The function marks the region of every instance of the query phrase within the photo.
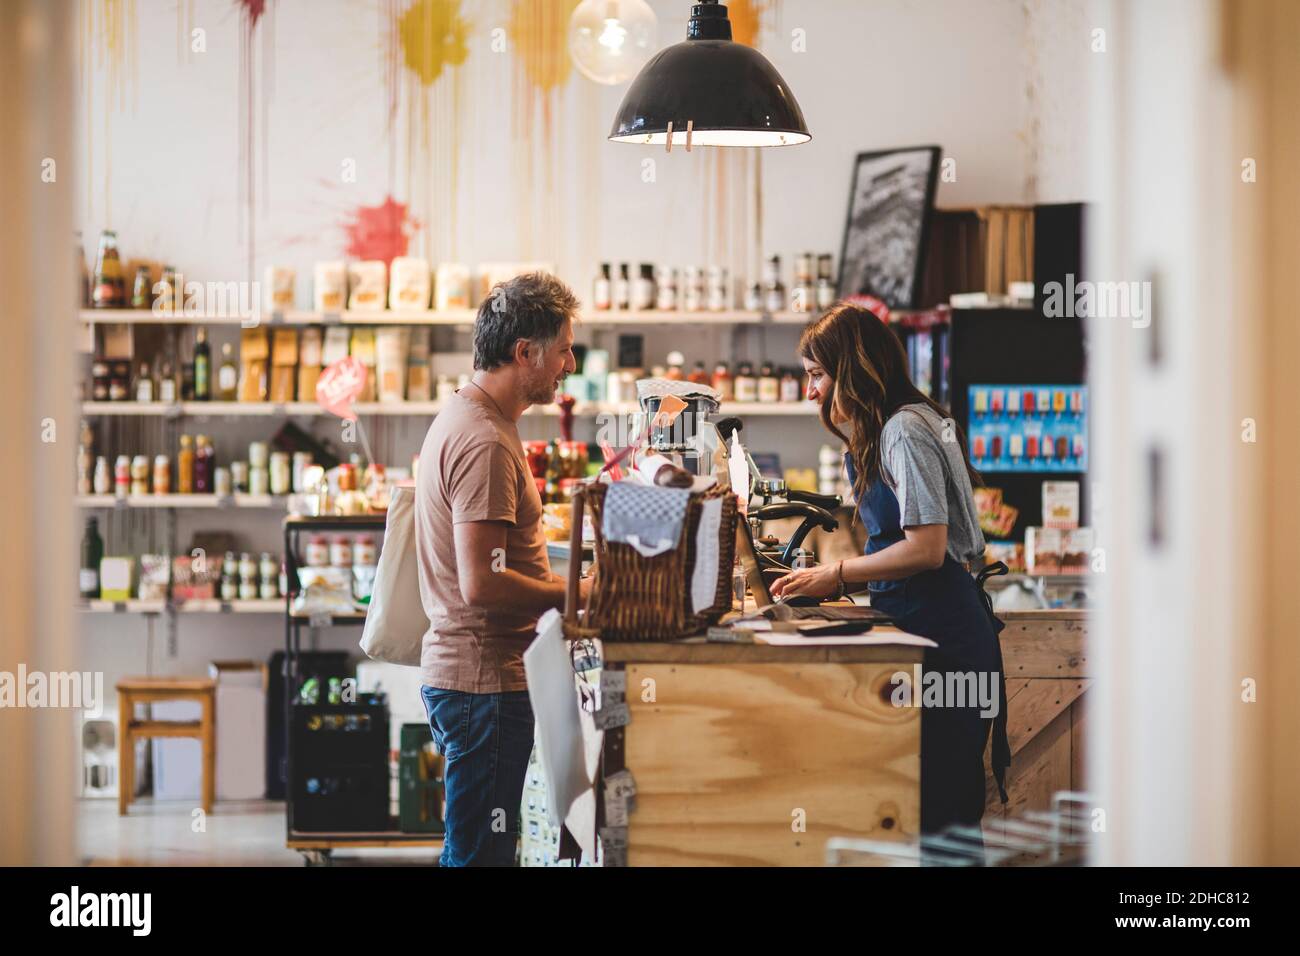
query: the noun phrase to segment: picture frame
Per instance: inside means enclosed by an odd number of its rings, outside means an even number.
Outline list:
[[[920,286],[936,190],[941,146],[927,145],[861,152],[855,158],[837,281],[837,297],[865,294],[881,299],[890,309],[913,309]]]

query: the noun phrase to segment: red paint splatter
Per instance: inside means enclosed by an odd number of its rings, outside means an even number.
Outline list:
[[[267,0],[235,0],[237,5],[244,8],[244,12],[250,21],[250,28],[255,27],[259,19],[265,12]]]
[[[390,195],[378,206],[358,206],[342,225],[347,237],[346,254],[361,260],[382,260],[390,264],[392,259],[406,254],[411,235],[419,228],[419,222],[411,217],[408,205],[394,200]]]

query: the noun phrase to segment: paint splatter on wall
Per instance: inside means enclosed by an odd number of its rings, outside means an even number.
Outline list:
[[[419,80],[422,85],[429,86],[441,76],[446,66],[458,66],[464,63],[468,55],[467,39],[469,24],[460,14],[460,0],[418,0],[397,19],[397,28],[403,63]]]
[[[419,228],[419,222],[412,217],[408,205],[397,201],[389,195],[377,206],[357,206],[345,219],[342,225],[346,238],[345,254],[360,260],[382,260],[389,264],[393,258],[406,255],[411,237]]]
[[[523,79],[532,87],[544,93],[555,90],[568,81],[573,65],[568,51],[567,38],[569,19],[580,0],[513,0],[507,30],[515,49]]]
[[[80,9],[80,58],[86,149],[86,197],[88,217],[93,218],[96,198],[103,200],[103,227],[112,228],[112,116],[130,105],[134,110],[138,93],[138,16],[136,0],[83,0]],[[102,184],[97,183],[95,166],[96,120],[100,121],[103,146]],[[97,72],[102,70],[104,82],[102,92],[96,82]],[[102,93],[102,102],[97,102],[97,91]]]
[[[473,22],[462,14],[462,0],[385,0],[381,10],[381,29],[385,38],[383,65],[388,102],[389,194],[403,196],[421,215],[410,220],[419,237],[419,253],[432,262],[455,257],[465,91],[461,76],[470,51]]]

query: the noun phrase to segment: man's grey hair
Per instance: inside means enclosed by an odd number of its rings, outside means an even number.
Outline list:
[[[516,343],[521,339],[529,340],[545,348],[557,338],[565,320],[573,320],[578,310],[578,301],[572,291],[560,280],[545,272],[535,272],[518,276],[495,286],[479,307],[474,329],[473,362],[475,370],[489,370],[511,363]]]

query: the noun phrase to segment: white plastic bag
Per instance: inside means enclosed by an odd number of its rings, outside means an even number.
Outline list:
[[[371,659],[402,665],[419,666],[424,635],[430,626],[420,598],[415,528],[415,488],[399,486],[393,489],[387,513],[385,533],[360,646]]]

